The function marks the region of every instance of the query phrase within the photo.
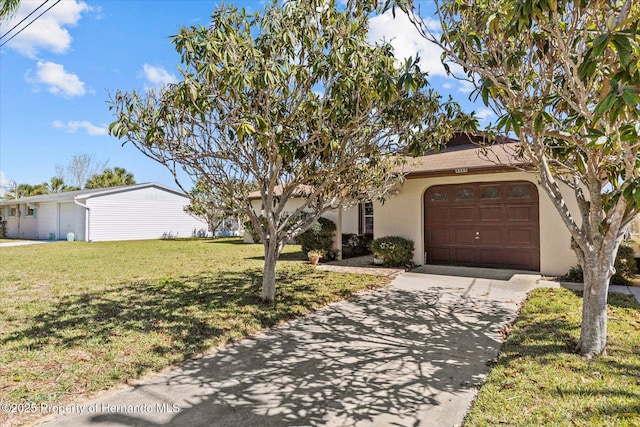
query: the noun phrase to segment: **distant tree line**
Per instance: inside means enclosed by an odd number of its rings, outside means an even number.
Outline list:
[[[97,162],[93,156],[86,154],[79,154],[72,157],[67,165],[56,165],[56,176],[52,177],[50,181],[34,185],[25,183],[19,184],[14,188],[9,189],[5,197],[9,199],[27,197],[31,196],[88,189],[104,188],[136,184],[133,174],[120,167],[107,168],[107,162]]]

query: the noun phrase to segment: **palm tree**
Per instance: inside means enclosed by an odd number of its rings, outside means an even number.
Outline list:
[[[19,7],[20,4],[20,0],[2,0],[0,3],[0,22],[2,21],[11,19]]]
[[[132,185],[136,184],[133,174],[128,172],[123,168],[116,167],[112,169],[106,169],[100,174],[93,175],[86,183],[85,188],[89,189],[113,187],[117,186]]]

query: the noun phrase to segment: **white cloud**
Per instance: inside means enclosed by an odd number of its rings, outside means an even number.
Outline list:
[[[479,110],[475,112],[476,117],[480,120],[486,120],[497,116],[495,114],[491,109],[485,108],[480,108]]]
[[[175,75],[171,74],[162,67],[160,66],[155,66],[147,64],[143,64],[143,77],[147,80],[148,86],[157,88],[173,83],[177,82]]]
[[[72,0],[66,0],[58,3],[31,24],[31,20],[47,9],[50,4],[46,4],[35,12],[14,30],[8,36],[15,35],[21,28],[25,28],[5,46],[16,50],[27,57],[34,58],[40,50],[44,50],[59,54],[67,52],[71,44],[72,38],[67,28],[74,26],[78,23],[84,13],[93,9],[82,1]],[[22,0],[16,14],[11,20],[0,25],[0,33],[5,33],[37,8],[43,2],[40,0]]]
[[[474,84],[469,81],[465,80],[461,80],[459,81],[460,85],[458,89],[459,92],[467,94],[470,94],[475,88]]]
[[[420,66],[422,71],[426,71],[432,76],[447,76],[446,71],[442,64],[440,59],[442,50],[422,37],[404,13],[396,13],[395,19],[390,10],[382,14],[375,17],[370,20],[370,24],[368,38],[370,42],[375,42],[384,40],[388,42],[393,46],[396,58],[402,61],[405,58],[411,57],[415,58],[417,53],[420,58]],[[425,23],[429,29],[437,34],[440,32],[440,26],[438,22],[429,18],[425,18]],[[454,66],[451,70],[455,71]]]
[[[107,128],[103,126],[97,126],[93,124],[88,121],[70,121],[66,123],[59,120],[52,121],[52,126],[58,129],[62,129],[69,133],[76,133],[80,129],[84,129],[89,136],[102,136],[107,135]]]
[[[65,97],[81,96],[86,93],[84,84],[76,74],[70,73],[65,70],[63,65],[51,62],[38,61],[37,65],[38,69],[34,77],[29,71],[26,76],[26,80],[31,83],[44,84],[48,86],[49,92]]]

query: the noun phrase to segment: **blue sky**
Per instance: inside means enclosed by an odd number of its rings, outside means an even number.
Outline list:
[[[0,192],[11,182],[37,184],[48,180],[56,174],[56,165],[65,165],[73,155],[90,154],[97,162],[108,162],[108,167],[123,167],[134,175],[137,182],[155,182],[174,187],[173,178],[163,167],[148,159],[132,147],[107,135],[106,128],[113,118],[107,104],[109,92],[156,87],[178,80],[179,57],[169,40],[183,26],[206,25],[211,14],[220,1],[204,0],[62,0],[17,36],[0,48]],[[444,75],[438,49],[423,40],[400,13],[395,20],[389,14],[372,19],[370,36],[373,41],[384,37],[394,45],[397,56],[402,57],[420,52],[422,67],[430,72],[432,84],[442,93],[449,94],[490,121],[492,113],[481,107],[473,108],[468,101],[469,86]],[[46,0],[23,0],[20,9],[13,19],[0,25],[1,36]],[[261,10],[263,0],[227,1],[226,5],[232,3],[250,10]],[[30,20],[55,2],[50,1],[0,41],[4,43]]]

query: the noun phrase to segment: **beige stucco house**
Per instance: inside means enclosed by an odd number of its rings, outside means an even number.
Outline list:
[[[466,135],[451,139],[445,150],[410,160],[404,168],[407,180],[392,191],[384,204],[377,201],[355,208],[327,213],[326,217],[338,224],[338,237],[343,233],[356,233],[373,232],[374,238],[393,235],[411,239],[415,245],[413,262],[418,265],[435,264],[505,268],[535,271],[548,275],[562,275],[578,262],[570,246],[571,238],[551,201],[537,182],[537,174],[525,172],[514,154],[517,143],[508,141],[487,151],[470,142]],[[289,201],[292,211],[302,201],[293,199]],[[564,187],[568,201],[573,200],[572,192]],[[568,202],[569,209],[577,213],[576,203]],[[260,200],[254,200],[254,208],[259,211]]]

